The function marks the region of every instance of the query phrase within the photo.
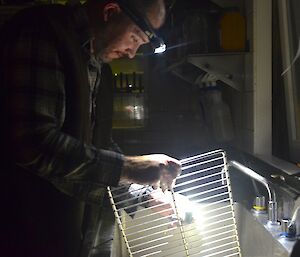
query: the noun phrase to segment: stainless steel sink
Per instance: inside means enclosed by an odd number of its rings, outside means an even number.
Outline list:
[[[268,227],[267,222],[267,215],[261,214],[255,216],[242,205],[237,203],[236,202],[234,206],[240,244],[243,257],[282,257],[289,256],[294,244],[294,241],[289,241],[288,239],[281,237],[281,231],[279,226],[274,226]]]
[[[261,214],[256,216],[250,211],[245,208],[242,204],[236,203],[235,202],[234,207],[240,244],[242,255],[244,257],[288,257],[293,247],[294,243],[293,241],[288,241],[287,239],[280,237],[281,233],[280,226],[274,226],[268,227],[267,222],[267,214]],[[122,240],[117,240],[121,236],[116,235],[113,248],[115,252],[115,256],[128,256],[126,249]],[[134,222],[134,219],[131,219],[128,215],[124,213],[123,217],[128,220],[128,219]],[[170,240],[170,245],[171,245],[174,238]],[[203,256],[199,254],[199,257]]]
[[[178,220],[172,214],[166,217],[154,209],[162,204],[143,208],[138,204],[132,205],[139,208],[134,212],[133,219],[125,213],[116,216],[122,235],[116,236],[114,243],[115,256],[124,256],[144,257],[148,256],[171,257],[224,257],[234,256],[255,257],[289,257],[295,242],[284,237],[280,226],[278,222],[277,193],[270,182],[264,177],[240,163],[232,160],[227,165],[226,154],[220,150],[211,152],[181,160],[183,172],[178,178],[173,193],[169,192],[170,197],[169,202],[174,202]],[[237,170],[265,186],[268,194],[268,213],[262,213],[263,208],[259,211],[253,212],[244,207],[253,201],[253,193],[246,197],[238,192],[248,192],[248,189],[238,176],[229,179],[229,166],[234,168],[230,170]],[[117,205],[123,201],[113,201],[119,195],[109,190],[113,205],[116,210],[123,210]],[[255,207],[263,207],[265,203],[261,203]],[[233,203],[234,200],[245,204]],[[163,198],[169,197],[166,194]]]

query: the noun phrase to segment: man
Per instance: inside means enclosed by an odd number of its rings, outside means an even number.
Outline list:
[[[101,66],[101,62],[108,62],[124,56],[133,57],[140,45],[149,43],[148,37],[122,10],[116,1],[89,0],[86,5],[73,7],[57,6],[43,6],[31,8],[20,13],[5,26],[1,34],[1,69],[0,73],[1,91],[1,140],[5,150],[1,158],[3,184],[1,188],[2,203],[1,236],[1,255],[6,256],[41,256],[45,257],[78,256],[80,246],[82,242],[82,226],[84,203],[94,203],[101,207],[107,186],[116,186],[122,183],[133,183],[146,184],[166,188],[172,186],[176,177],[180,172],[179,161],[164,155],[125,156],[115,152],[96,148],[93,143],[93,130],[95,125],[96,109],[95,105]],[[129,0],[154,28],[159,28],[163,23],[165,12],[163,1]]]

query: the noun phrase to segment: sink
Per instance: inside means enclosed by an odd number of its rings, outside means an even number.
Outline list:
[[[289,256],[294,244],[294,241],[290,241],[284,238],[280,238],[281,231],[280,226],[276,226],[268,227],[267,222],[267,215],[261,214],[256,216],[245,208],[242,204],[236,203],[235,202],[234,206],[237,225],[242,255],[244,257],[282,257]]]
[[[173,194],[169,193],[171,197],[168,202],[175,202],[176,215],[180,217],[179,221],[174,215],[164,216],[158,211],[163,203],[154,204],[143,209],[139,203],[130,206],[134,206],[138,208],[134,213],[134,218],[129,217],[124,210],[122,216],[115,212],[119,227],[122,232],[117,234],[114,241],[114,256],[123,257],[127,256],[140,257],[156,256],[161,257],[228,257],[232,256],[255,257],[288,257],[292,251],[295,241],[285,238],[277,221],[278,210],[277,205],[278,199],[275,194],[275,189],[266,178],[236,161],[231,161],[227,165],[226,154],[221,149],[181,160],[183,173],[177,179]],[[268,197],[268,213],[259,213],[250,210],[254,196],[259,194],[260,188],[256,186],[253,193],[248,189],[253,187],[253,183],[244,183],[241,175],[246,175],[247,182],[257,181],[267,189]],[[115,209],[120,211],[123,209],[117,205],[123,201],[116,200]],[[229,178],[228,167],[232,167],[231,171],[238,170],[237,177],[232,171]],[[111,192],[111,197],[118,198],[116,193]]]
[[[268,228],[267,221],[267,214],[261,214],[257,217],[250,211],[245,208],[241,203],[234,203],[234,208],[241,251],[243,257],[288,257],[292,249],[294,242],[280,237],[281,231],[279,226],[272,226],[272,229]],[[114,248],[115,255],[112,256],[128,256],[125,245],[121,239],[123,237],[117,232],[114,242]],[[175,242],[178,242],[179,237],[175,236],[171,237],[166,246],[162,244],[161,248],[165,253],[176,247]],[[194,247],[202,250],[206,248],[204,245],[209,243],[202,241],[201,236],[198,245]],[[134,219],[131,219],[124,211],[123,217],[126,221],[127,224],[133,222],[134,224]],[[186,256],[184,252],[176,252],[175,254],[172,250],[172,256],[182,257]],[[207,254],[198,254],[194,252],[193,256],[201,257]],[[140,235],[136,240],[142,240],[142,233]],[[232,254],[231,256],[239,256],[236,254]],[[168,250],[163,248],[168,247]],[[169,255],[161,255],[164,256],[171,256]]]

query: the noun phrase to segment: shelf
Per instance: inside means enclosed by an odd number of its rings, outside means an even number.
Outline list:
[[[187,56],[186,61],[194,65],[207,73],[216,77],[216,80],[219,80],[233,88],[241,92],[242,86],[244,83],[244,74],[245,52],[235,52],[233,53],[221,53],[205,54],[191,55]]]
[[[245,56],[250,52],[221,52],[219,53],[214,53],[196,54],[190,55],[168,66],[163,72],[171,72],[176,76],[190,84],[195,85],[202,87],[203,81],[207,75],[211,75],[209,79],[213,78],[214,81],[220,81],[231,87],[236,90],[241,91],[244,84],[245,75]]]

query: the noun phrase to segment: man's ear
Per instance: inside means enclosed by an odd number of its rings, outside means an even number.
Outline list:
[[[120,13],[121,11],[121,10],[118,4],[111,2],[113,3],[109,3],[104,6],[103,11],[103,18],[104,22],[107,22],[110,18],[112,16],[115,14]]]

